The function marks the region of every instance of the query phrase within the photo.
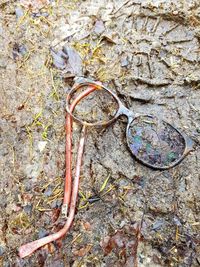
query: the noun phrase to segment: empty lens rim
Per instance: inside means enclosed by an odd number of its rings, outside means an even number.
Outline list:
[[[120,111],[121,103],[114,93],[110,90],[104,86],[98,83],[94,82],[86,81],[82,81],[84,82],[78,82],[74,84],[72,88],[67,95],[66,100],[66,110],[74,120],[78,122],[83,125],[91,127],[102,126],[106,126],[110,124],[116,120],[119,116],[121,114]],[[79,100],[77,103],[91,93],[96,90],[102,90],[102,89],[108,92],[114,99],[118,106],[115,113],[112,118],[106,121],[100,121],[93,123],[88,122],[80,119],[74,115],[72,111],[70,109],[70,101],[72,97],[73,94],[82,87],[86,87],[84,86],[93,87],[94,87],[94,89],[83,97],[79,99]]]

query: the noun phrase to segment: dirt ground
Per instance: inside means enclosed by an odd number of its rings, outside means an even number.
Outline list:
[[[155,0],[149,1],[143,0],[129,1],[121,0],[49,1],[45,0],[25,1],[0,0],[0,125],[0,266],[50,266],[54,267],[69,266],[77,267],[84,266],[126,266],[152,267],[157,266],[200,266],[199,234],[200,224],[199,218],[200,116],[200,0]],[[76,75],[82,75],[102,82],[114,91],[126,106],[136,112],[154,114],[168,120],[193,139],[195,143],[195,149],[177,166],[169,170],[155,171],[135,161],[127,148],[125,136],[126,118],[121,118],[106,129],[88,129],[81,177],[80,191],[74,223],[66,237],[35,252],[32,256],[22,259],[18,258],[18,247],[23,244],[57,231],[62,226],[63,220],[59,216],[63,195],[63,184],[65,173],[65,99]],[[73,152],[76,152],[80,129],[80,125],[74,123],[74,145]],[[64,59],[60,54],[63,47],[70,48],[73,53]]]

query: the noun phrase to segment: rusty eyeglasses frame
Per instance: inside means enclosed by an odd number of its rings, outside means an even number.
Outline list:
[[[141,163],[153,169],[165,170],[173,167],[180,163],[191,150],[192,152],[194,143],[189,137],[167,121],[158,118],[152,115],[135,113],[124,105],[120,100],[117,95],[108,88],[103,85],[88,79],[82,78],[76,78],[75,83],[71,90],[67,96],[67,101],[66,106],[67,112],[71,115],[74,120],[87,127],[97,127],[101,126],[104,127],[108,126],[115,121],[121,116],[127,116],[126,138],[128,147],[133,156]],[[111,119],[106,121],[100,121],[92,123],[81,119],[75,115],[70,109],[70,101],[74,93],[83,88],[89,86],[93,89],[88,94],[95,90],[103,90],[111,95],[118,106],[115,113]],[[158,146],[154,148],[150,141],[152,134],[152,132],[157,143],[163,143],[160,147]],[[167,148],[169,153],[165,156],[159,154],[159,149],[163,154]],[[154,156],[149,154],[154,153]]]
[[[75,78],[75,82],[66,99],[66,108],[67,112],[66,117],[66,170],[64,196],[62,208],[62,214],[66,219],[66,221],[63,228],[56,233],[50,235],[23,245],[19,249],[19,256],[22,258],[28,256],[41,247],[47,244],[63,237],[68,231],[74,219],[76,205],[78,193],[81,165],[84,147],[86,132],[87,127],[104,127],[108,126],[115,121],[122,115],[126,116],[128,120],[126,130],[126,134],[127,144],[131,153],[138,161],[147,166],[154,169],[165,170],[173,167],[181,162],[184,158],[193,148],[193,141],[187,136],[169,123],[165,121],[157,119],[155,116],[143,114],[137,114],[125,107],[118,97],[109,89],[100,83],[88,79],[82,78]],[[93,123],[85,121],[74,115],[73,111],[80,101],[96,90],[103,90],[111,95],[116,103],[118,108],[112,118],[106,121],[100,121]],[[77,156],[75,174],[72,187],[72,162],[72,119],[80,123],[82,127]],[[159,148],[163,151],[178,148],[169,158],[164,156],[164,160],[165,166],[160,163],[163,159],[163,155],[159,155]],[[74,93],[80,89],[84,89],[71,103],[70,102]],[[155,140],[161,143],[164,148],[155,146]],[[151,143],[152,136],[155,139],[153,143]]]

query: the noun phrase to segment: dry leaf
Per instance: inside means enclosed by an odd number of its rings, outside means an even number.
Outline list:
[[[52,49],[51,52],[53,60],[53,65],[57,68],[62,70],[66,73],[69,73],[75,75],[81,76],[82,74],[82,60],[77,51],[74,49],[68,46],[64,46],[61,50],[57,52]]]
[[[80,249],[73,252],[74,255],[81,257],[85,256],[91,249],[92,247],[92,245],[88,245],[84,247],[83,247]]]
[[[84,229],[87,231],[91,230],[91,224],[88,222],[84,222],[83,225]]]

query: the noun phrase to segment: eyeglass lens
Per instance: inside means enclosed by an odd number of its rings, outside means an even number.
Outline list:
[[[166,122],[162,121],[157,118],[149,116],[140,116],[133,120],[129,127],[128,132],[127,140],[131,151],[137,158],[148,165],[158,168],[167,167],[173,164],[179,160],[183,156],[185,148],[185,141],[182,135],[172,126]]]

